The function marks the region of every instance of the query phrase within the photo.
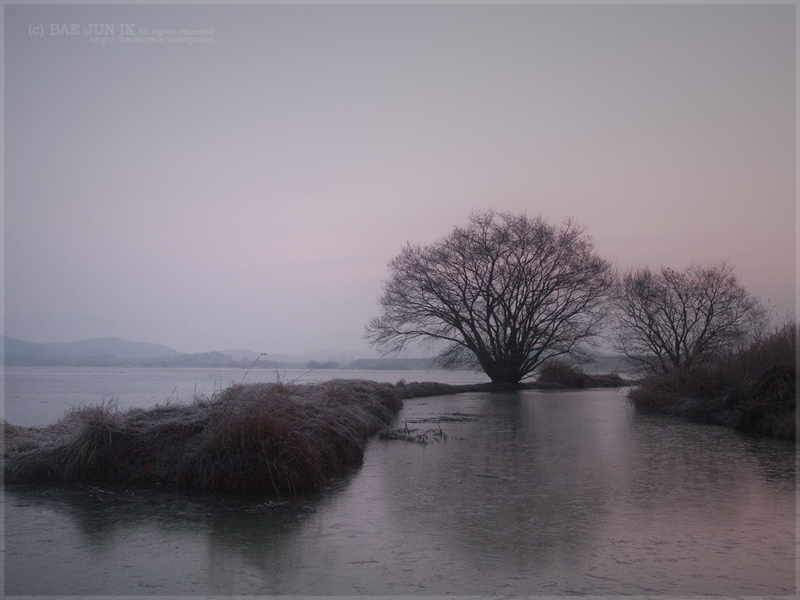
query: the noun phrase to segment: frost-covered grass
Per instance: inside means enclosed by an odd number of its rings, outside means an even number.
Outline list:
[[[796,347],[798,328],[797,323],[787,323],[760,337],[746,347],[719,357],[710,364],[687,371],[676,371],[663,375],[652,375],[645,378],[629,393],[629,397],[637,408],[657,412],[679,415],[699,421],[724,425],[744,431],[765,434],[794,440],[796,434]]]
[[[284,495],[317,490],[327,476],[361,461],[368,437],[387,428],[402,406],[402,399],[477,391],[503,391],[509,388],[492,384],[452,385],[432,382],[391,384],[360,380],[335,380],[317,384],[265,383],[232,386],[214,394],[213,398],[197,397],[189,404],[169,402],[161,406],[120,411],[115,403],[72,409],[54,424],[41,428],[27,428],[4,423],[5,482],[11,484],[92,484],[155,487],[206,492],[270,492]],[[617,376],[593,376],[589,385],[623,385]],[[519,384],[512,389],[566,387],[563,382]],[[587,387],[587,375],[575,387]],[[597,377],[610,377],[614,380],[603,384]]]
[[[403,405],[392,385],[356,380],[339,380],[317,384],[298,385],[285,383],[234,385],[210,398],[198,397],[191,404],[119,411],[114,403],[72,410],[54,425],[42,428],[24,428],[5,423],[5,483],[75,483],[148,486],[205,491],[296,493],[317,490],[326,476],[361,461],[368,437],[387,425]]]

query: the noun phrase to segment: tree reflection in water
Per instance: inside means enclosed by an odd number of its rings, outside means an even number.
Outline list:
[[[330,482],[322,492],[270,507],[265,497],[196,497],[159,493],[114,495],[98,492],[6,489],[6,593],[15,594],[157,593],[162,594],[497,594],[656,594],[789,595],[794,593],[794,445],[781,441],[748,437],[729,430],[635,413],[618,390],[588,390],[579,392],[477,394],[408,400],[396,423],[423,419],[430,425],[439,416],[462,412],[481,416],[475,420],[441,422],[448,439],[423,445],[376,439],[370,443],[363,466]],[[40,576],[41,564],[49,564],[47,576]]]

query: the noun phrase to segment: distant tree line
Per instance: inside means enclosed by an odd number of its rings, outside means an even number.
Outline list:
[[[142,364],[142,366],[164,367],[211,367],[240,365],[239,361],[235,361],[231,356],[218,352],[204,352],[200,353],[182,354],[175,356],[153,358]]]
[[[332,361],[320,362],[313,360],[307,362],[305,366],[311,369],[337,369],[341,368],[340,362]]]

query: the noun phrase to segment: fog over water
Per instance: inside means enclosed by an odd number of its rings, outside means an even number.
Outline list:
[[[682,266],[731,259],[746,286],[784,317],[795,306],[795,7],[791,5],[441,5],[437,6],[315,5],[125,5],[8,5],[5,12],[5,334],[31,342],[66,342],[107,336],[166,345],[185,353],[236,348],[287,354],[318,350],[368,352],[362,328],[375,313],[386,264],[409,241],[426,244],[465,224],[471,210],[493,209],[541,215],[556,222],[573,215],[594,237],[598,252],[624,266]]]

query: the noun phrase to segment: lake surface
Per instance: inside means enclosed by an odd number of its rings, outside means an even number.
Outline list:
[[[331,481],[321,493],[298,498],[271,508],[262,497],[202,497],[117,490],[72,491],[11,488],[5,490],[5,591],[7,595],[564,595],[795,595],[795,444],[635,412],[625,400],[625,390],[586,390],[570,392],[473,393],[407,400],[395,426],[445,433],[425,445],[378,439],[371,440],[362,465]]]
[[[488,379],[483,373],[467,371],[345,370],[202,368],[26,367],[6,367],[1,387],[4,391],[4,418],[12,424],[22,426],[43,426],[54,422],[72,407],[117,402],[120,409],[154,406],[168,402],[189,402],[196,394],[210,396],[215,392],[236,383],[274,382],[278,380],[286,382],[315,382],[333,379],[367,379],[375,381],[394,383],[402,379],[409,381],[432,381],[454,384],[486,383]]]

